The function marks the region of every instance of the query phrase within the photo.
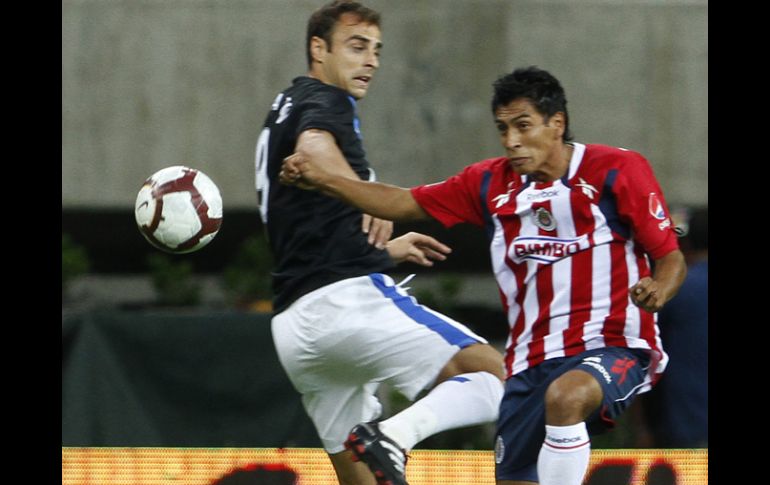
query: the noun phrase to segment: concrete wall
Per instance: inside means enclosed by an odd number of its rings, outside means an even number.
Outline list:
[[[360,104],[365,147],[382,180],[406,186],[443,179],[468,163],[501,153],[488,104],[493,80],[516,66],[535,64],[554,72],[567,90],[572,129],[577,141],[605,143],[641,151],[651,160],[670,203],[706,204],[708,199],[707,97],[708,93],[708,1],[554,0],[371,0],[367,3],[383,12],[383,64],[366,99]],[[294,76],[305,73],[304,32],[307,18],[320,1],[300,0],[62,0],[62,207],[126,208],[131,211],[137,191],[146,177],[162,167],[182,163],[204,170],[220,187],[226,207],[255,208],[253,173],[255,141],[272,99]]]

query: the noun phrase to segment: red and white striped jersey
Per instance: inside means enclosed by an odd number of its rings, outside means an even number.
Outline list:
[[[651,349],[650,375],[642,390],[647,390],[664,369],[668,359],[662,347],[655,315],[641,310],[630,301],[628,288],[651,273],[648,255],[656,260],[679,247],[660,187],[647,160],[636,152],[600,145],[575,143],[567,175],[553,182],[539,183],[515,173],[505,157],[490,159],[473,164],[443,182],[411,188],[414,198],[432,216],[448,227],[464,221],[487,229],[493,269],[510,328],[506,345],[505,362],[508,377],[551,358],[575,355],[589,349],[611,346]]]

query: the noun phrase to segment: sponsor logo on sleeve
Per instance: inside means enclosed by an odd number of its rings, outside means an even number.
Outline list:
[[[664,208],[655,192],[649,194],[648,199],[648,205],[650,214],[654,217],[659,220],[663,220],[667,218]]]

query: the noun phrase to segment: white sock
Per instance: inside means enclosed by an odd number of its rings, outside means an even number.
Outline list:
[[[546,437],[538,457],[537,468],[540,485],[581,485],[588,466],[590,455],[590,442],[585,423],[581,422],[577,424],[568,426],[552,426],[546,425]]]
[[[496,421],[499,413],[499,407],[504,391],[503,383],[495,376],[487,372],[477,372],[458,375],[443,382],[431,390],[427,395],[399,413],[380,423],[380,430],[408,451],[424,439],[439,432],[460,427],[476,425]]]

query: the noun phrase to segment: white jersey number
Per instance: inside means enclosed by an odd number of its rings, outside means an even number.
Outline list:
[[[256,173],[255,184],[257,193],[258,205],[262,222],[267,224],[268,201],[270,183],[267,172],[268,160],[268,146],[270,134],[270,128],[266,127],[262,131],[257,142],[256,150],[255,165]]]

